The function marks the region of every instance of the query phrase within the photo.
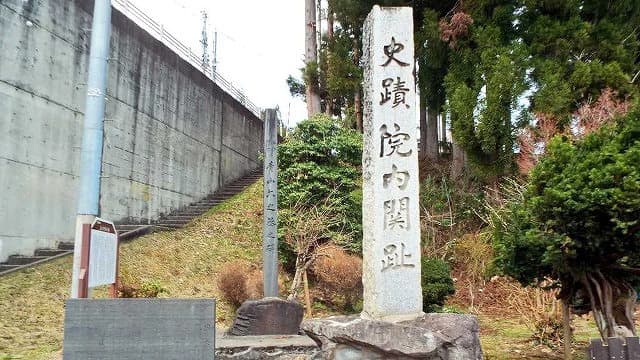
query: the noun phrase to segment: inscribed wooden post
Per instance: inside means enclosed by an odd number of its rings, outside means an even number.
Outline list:
[[[364,86],[363,213],[363,272],[364,300],[363,317],[390,321],[397,321],[416,318],[422,315],[422,297],[420,273],[420,233],[418,191],[418,159],[416,133],[413,26],[412,9],[407,7],[394,7],[384,8],[374,6],[365,23],[363,40]]]

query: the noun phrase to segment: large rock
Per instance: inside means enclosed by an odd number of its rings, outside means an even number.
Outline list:
[[[245,301],[237,311],[237,315],[228,333],[235,336],[260,335],[289,335],[298,334],[300,330],[300,326],[303,316],[303,307],[295,301],[288,301],[277,298],[265,298],[265,299]]]
[[[358,316],[340,316],[323,319],[312,319],[302,322],[302,329],[322,347],[324,359],[348,360],[407,359],[426,359],[471,360],[482,359],[482,353],[478,335],[479,327],[475,316],[452,314],[427,314],[417,319],[394,323],[375,320],[364,319]]]

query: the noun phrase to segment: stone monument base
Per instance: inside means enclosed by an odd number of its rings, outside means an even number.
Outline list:
[[[229,335],[238,336],[267,335],[295,335],[299,333],[304,311],[302,305],[295,301],[284,300],[277,298],[265,298],[258,300],[249,300],[244,302],[237,311],[237,315],[228,331]]]
[[[339,316],[322,319],[312,319],[303,321],[302,328],[322,349],[324,359],[346,360],[409,359],[429,359],[470,360],[483,359],[479,338],[479,325],[475,316],[467,315],[433,313],[425,315],[416,319],[394,323],[375,320],[364,319],[357,315],[351,316]]]

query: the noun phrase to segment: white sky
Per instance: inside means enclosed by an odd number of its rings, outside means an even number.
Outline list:
[[[306,105],[299,99],[293,99],[290,95],[286,82],[287,76],[301,77],[299,69],[303,66],[304,52],[304,1],[296,0],[280,0],[274,1],[257,0],[129,0],[157,22],[165,26],[165,29],[192,49],[195,54],[201,56],[202,9],[208,12],[209,46],[210,59],[213,60],[213,32],[217,30],[218,34],[217,58],[218,62],[218,73],[247,95],[250,100],[258,106],[264,108],[279,106],[283,122],[291,126],[306,117]]]

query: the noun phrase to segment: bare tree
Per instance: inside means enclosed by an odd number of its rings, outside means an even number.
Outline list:
[[[340,223],[340,219],[336,216],[336,212],[329,204],[330,200],[326,200],[323,204],[319,204],[309,207],[305,204],[298,204],[294,206],[292,210],[295,217],[289,227],[284,237],[284,241],[292,248],[296,255],[295,275],[289,292],[288,299],[296,299],[304,275],[309,268],[318,258],[326,255],[322,249],[321,245],[329,240],[329,229]]]

